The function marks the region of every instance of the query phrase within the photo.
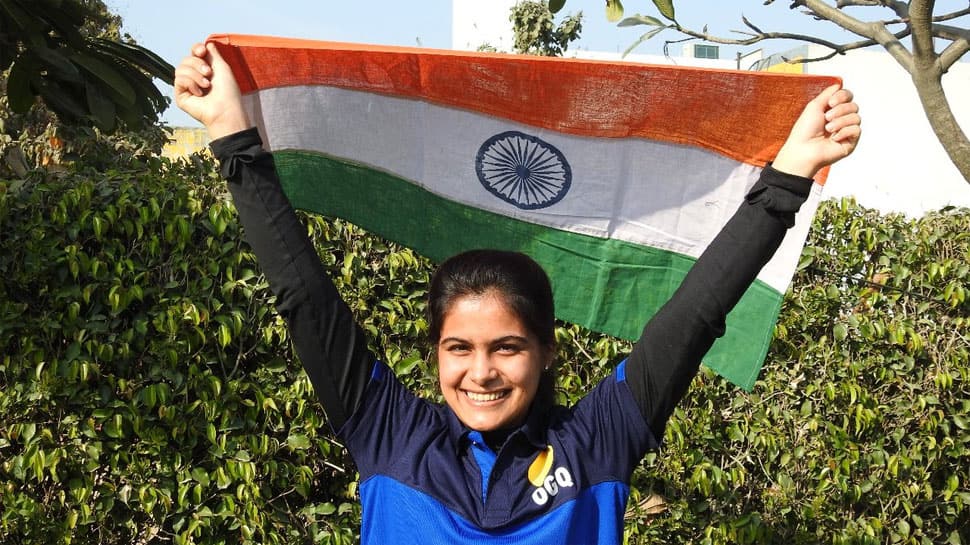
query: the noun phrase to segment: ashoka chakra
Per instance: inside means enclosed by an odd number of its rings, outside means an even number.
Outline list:
[[[515,131],[507,131],[491,137],[482,144],[476,158],[476,172],[481,183],[490,192],[501,199],[521,209],[537,209],[550,206],[562,199],[569,189],[571,182],[571,169],[563,154],[550,144],[536,137]]]

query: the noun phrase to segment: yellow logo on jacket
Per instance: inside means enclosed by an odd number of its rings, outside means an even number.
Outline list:
[[[529,467],[527,476],[530,483],[536,488],[532,494],[533,501],[539,506],[545,505],[550,499],[558,494],[561,488],[566,488],[575,486],[572,476],[566,467],[558,467],[553,472],[554,456],[554,448],[550,445],[539,454]]]

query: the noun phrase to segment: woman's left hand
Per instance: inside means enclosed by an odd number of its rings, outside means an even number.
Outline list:
[[[786,141],[773,163],[775,170],[806,177],[813,177],[821,169],[834,163],[851,154],[857,146],[861,133],[861,119],[858,106],[853,100],[852,92],[837,85],[833,85],[823,91],[807,105],[793,127]]]

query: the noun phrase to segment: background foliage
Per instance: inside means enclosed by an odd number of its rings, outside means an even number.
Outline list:
[[[31,168],[59,169],[82,158],[85,166],[101,169],[158,154],[169,135],[167,129],[156,122],[158,115],[169,103],[152,82],[153,75],[171,84],[174,68],[151,52],[140,47],[127,35],[121,36],[121,18],[110,12],[102,0],[0,0],[0,165],[0,178],[23,178]]]
[[[578,39],[582,30],[582,12],[567,15],[555,26],[554,21],[555,16],[544,1],[538,0],[523,0],[515,4],[510,10],[510,21],[513,25],[514,42],[513,47],[515,53],[545,56],[561,56],[567,51],[569,43]]]
[[[61,171],[35,170],[0,181],[0,543],[353,543],[359,522],[354,469],[330,432],[280,321],[212,163],[202,156],[176,163],[133,155],[109,168],[92,169],[76,163]],[[636,473],[627,530],[630,543],[970,543],[970,378],[967,285],[970,275],[970,211],[950,209],[917,221],[874,213],[845,201],[823,204],[785,306],[762,380],[749,395],[704,372],[667,429],[665,450],[649,455]],[[424,358],[424,297],[431,265],[408,250],[388,244],[342,222],[307,217],[308,228],[340,290],[381,347],[375,347],[413,389],[435,397],[434,370]],[[570,403],[608,372],[627,345],[566,324],[559,328],[561,399]]]
[[[168,100],[152,82],[152,76],[172,84],[174,67],[150,51],[134,43],[128,35],[122,40],[119,31],[121,18],[111,13],[102,0],[0,0],[0,72],[4,73],[4,91],[11,111],[21,114],[31,109],[38,96],[63,122],[96,127],[107,134],[122,126],[137,130],[150,126],[168,104]]]

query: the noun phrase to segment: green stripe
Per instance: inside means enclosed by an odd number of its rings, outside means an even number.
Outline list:
[[[346,219],[390,240],[401,243],[439,262],[454,254],[473,248],[492,248],[521,251],[537,259],[552,279],[558,318],[626,339],[637,339],[644,324],[674,292],[695,260],[675,253],[616,240],[571,233],[510,218],[446,200],[392,174],[308,152],[281,151],[275,153],[276,165],[285,190],[296,208]],[[728,318],[728,334],[716,342],[704,363],[740,387],[751,389],[767,351],[783,296],[760,280],[751,287]]]

